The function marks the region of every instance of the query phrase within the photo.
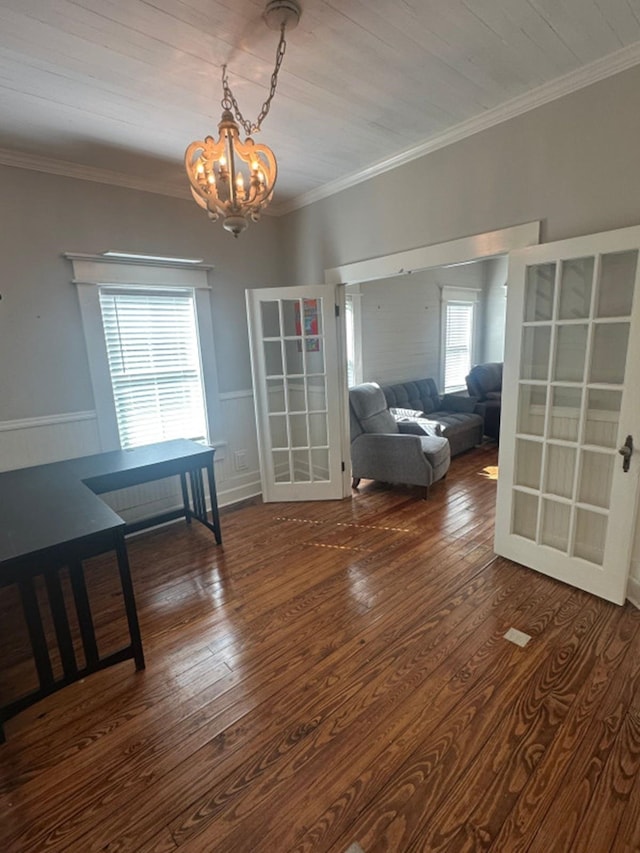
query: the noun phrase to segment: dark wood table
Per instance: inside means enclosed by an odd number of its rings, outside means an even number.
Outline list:
[[[16,584],[20,595],[39,684],[35,690],[0,707],[0,742],[4,741],[3,723],[30,705],[70,683],[118,662],[133,658],[137,670],[144,669],[144,657],[125,541],[126,533],[180,517],[198,520],[214,533],[217,544],[222,544],[213,467],[214,449],[186,440],[176,440],[128,450],[114,451],[46,465],[0,473],[0,586]],[[110,551],[115,551],[129,632],[129,641],[126,646],[103,657],[99,653],[84,573],[83,560]],[[181,481],[182,508],[128,525],[96,495],[176,475]],[[62,674],[54,675],[36,592],[35,578],[43,576],[62,668]],[[82,646],[83,660],[79,664],[73,642],[60,576],[62,569],[68,570]],[[212,521],[207,516],[204,470],[207,474]]]

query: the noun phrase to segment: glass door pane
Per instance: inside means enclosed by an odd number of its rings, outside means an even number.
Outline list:
[[[525,356],[521,363],[521,378],[525,379],[544,380],[548,379],[551,335],[551,326],[534,326],[523,329],[523,348]]]
[[[546,499],[543,503],[542,544],[555,549],[564,553],[568,550],[571,509],[569,505],[552,500]]]
[[[552,389],[552,404],[550,414],[549,436],[552,438],[576,442],[578,439],[580,418],[582,403],[582,389],[557,386]]]
[[[596,383],[620,385],[624,380],[629,331],[629,323],[597,323],[594,328],[594,339],[590,375],[590,382]]]
[[[542,436],[544,432],[547,390],[546,386],[524,384],[520,384],[519,397],[517,431],[519,433],[538,436]]]
[[[622,391],[598,389],[589,389],[586,415],[585,444],[612,448],[616,446],[622,397]]]
[[[594,266],[594,257],[590,257],[563,262],[560,290],[559,320],[572,320],[580,318],[589,318],[590,312]]]
[[[544,490],[547,494],[570,499],[573,497],[576,457],[576,450],[572,447],[549,444],[547,448],[546,459],[546,470]]]
[[[541,486],[542,458],[543,446],[541,442],[537,442],[524,440],[517,440],[516,446],[517,450],[515,484],[539,490]]]
[[[557,381],[581,382],[584,376],[588,326],[584,324],[559,326],[557,330],[556,353],[553,378]]]
[[[514,533],[526,539],[536,541],[538,506],[539,500],[537,496],[524,492],[514,490],[513,499],[513,515],[512,528]]]
[[[602,565],[604,553],[604,546],[607,529],[607,515],[595,513],[578,507],[577,512],[574,555],[590,563]]]
[[[638,255],[638,251],[629,251],[602,255],[601,262],[600,282],[598,297],[597,317],[625,317],[631,314]]]
[[[613,466],[616,459],[612,454],[583,450],[581,454],[581,467],[578,500],[581,504],[587,504],[608,509],[613,475]]]
[[[533,265],[527,268],[527,276],[525,294],[525,311],[524,318],[525,322],[549,321],[552,317],[555,285],[555,264],[549,264]]]

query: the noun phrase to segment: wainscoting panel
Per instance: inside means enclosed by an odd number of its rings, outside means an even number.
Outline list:
[[[220,407],[222,418],[221,433],[226,442],[224,458],[217,460],[216,469],[218,496],[221,506],[261,494],[261,481],[253,393],[250,389],[220,394]]]
[[[61,414],[35,418],[0,422],[0,470],[4,471],[59,461],[100,452],[100,445],[95,411],[86,411]]]

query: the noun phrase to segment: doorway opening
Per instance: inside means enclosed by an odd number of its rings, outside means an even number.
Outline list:
[[[443,391],[445,381],[443,348],[446,343],[442,334],[442,291],[437,287],[438,282],[455,281],[454,274],[458,269],[457,282],[465,277],[464,268],[476,274],[482,262],[487,265],[482,274],[483,305],[475,311],[471,358],[502,352],[504,345],[504,319],[498,319],[506,307],[506,291],[503,286],[506,281],[509,252],[538,244],[540,240],[540,222],[532,222],[517,226],[348,264],[325,271],[325,283],[336,287],[338,303],[350,326],[343,322],[339,331],[340,362],[348,367],[343,372],[343,392],[340,399],[343,449],[343,458],[349,459],[350,436],[349,431],[348,386],[357,380],[396,381],[403,378],[433,377]],[[418,354],[413,363],[401,364],[395,355],[389,364],[366,363],[367,344],[364,339],[368,332],[363,327],[363,292],[370,306],[382,304],[370,299],[375,287],[379,295],[388,301],[399,302],[395,295],[405,287],[415,294],[421,290],[413,287],[413,281],[422,281],[422,297],[436,283],[437,306],[423,307],[424,316],[431,312],[428,323],[432,329],[437,329],[436,340],[424,341],[430,353]],[[351,494],[349,473],[347,469],[343,481],[343,497]],[[496,319],[488,324],[485,318],[491,313]],[[399,330],[394,328],[390,338],[397,338]],[[503,302],[501,306],[490,304],[494,300]],[[467,286],[466,297],[473,288]],[[373,370],[379,371],[379,376],[374,376]]]

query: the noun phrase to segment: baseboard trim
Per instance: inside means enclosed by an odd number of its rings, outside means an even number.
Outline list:
[[[262,489],[260,481],[254,481],[243,485],[228,489],[224,489],[218,493],[218,502],[220,507],[226,507],[245,500],[258,496],[262,494]]]
[[[634,577],[630,577],[628,580],[626,599],[638,609],[640,609],[640,581]]]

